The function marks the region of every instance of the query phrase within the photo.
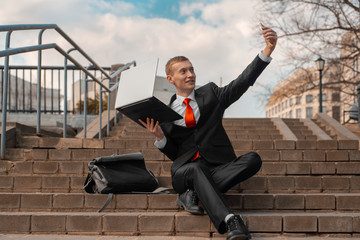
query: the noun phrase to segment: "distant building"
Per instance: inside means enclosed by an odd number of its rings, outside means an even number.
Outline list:
[[[325,65],[323,72],[322,83],[323,81],[322,96],[323,107],[322,112],[327,114],[340,122],[344,111],[349,110],[352,105],[357,101],[356,92],[356,88],[360,81],[359,66],[359,52],[360,44],[359,39],[350,34],[345,34],[342,39],[344,46],[341,50],[340,58],[341,64],[333,65]],[[319,111],[319,71],[315,68],[308,68],[299,70],[286,79],[275,86],[273,90],[273,94],[268,101],[266,108],[266,117],[295,118],[313,118]]]
[[[266,107],[266,117],[295,118],[312,118],[315,114],[319,112],[319,88],[316,86],[312,86],[312,84],[318,85],[319,74],[316,68],[311,68],[307,69],[303,69],[298,71],[274,87],[273,95],[270,98]],[[322,97],[323,105],[322,111],[340,122],[340,113],[343,106],[341,101],[340,86],[334,84],[331,88],[323,89]],[[323,72],[323,76],[322,80],[323,84],[329,84],[332,82],[338,82],[339,74],[336,67],[331,68],[327,67]]]
[[[11,74],[9,78],[7,96],[8,94],[7,105],[7,110],[11,112],[37,112],[37,84],[24,79],[18,76]],[[52,88],[54,89],[41,87],[41,110],[44,112],[57,112],[60,110],[62,110],[60,104],[62,106],[63,96],[58,89]],[[0,98],[1,104],[0,108],[2,108],[3,98],[3,93],[4,89],[2,87],[0,93]],[[4,75],[0,74],[0,83],[3,87],[3,76]]]

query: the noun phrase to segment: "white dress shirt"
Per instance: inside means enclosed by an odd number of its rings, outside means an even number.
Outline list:
[[[183,97],[176,94],[176,98],[172,103],[170,107],[176,112],[184,118],[174,121],[174,124],[181,126],[186,127],[185,120],[185,114],[186,106],[183,102],[185,98],[189,98],[191,99],[190,103],[189,103],[193,110],[194,116],[197,123],[200,117],[200,113],[198,105],[195,98],[195,94],[194,89],[191,94],[187,97]],[[161,149],[165,147],[167,140],[165,136],[160,140],[156,139],[155,143],[153,144],[159,149]],[[261,51],[258,56],[259,56],[259,58],[265,62],[269,62],[273,59],[264,55],[263,55]]]
[[[196,122],[198,122],[198,121],[200,117],[200,113],[198,105],[195,98],[195,94],[194,89],[191,94],[187,97],[183,97],[178,95],[176,95],[176,99],[172,102],[171,107],[173,110],[183,117],[184,118],[174,121],[174,124],[181,126],[186,127],[185,120],[185,116],[186,106],[184,102],[185,98],[190,98],[191,100],[189,103],[193,111]]]

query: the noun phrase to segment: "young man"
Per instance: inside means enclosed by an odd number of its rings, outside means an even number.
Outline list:
[[[196,76],[191,62],[185,57],[180,56],[170,59],[166,65],[167,80],[176,87],[176,94],[171,98],[170,107],[185,118],[169,123],[160,124],[148,118],[146,123],[141,123],[156,137],[155,146],[173,161],[171,171],[173,188],[179,195],[177,203],[190,213],[202,215],[204,211],[198,204],[199,200],[219,233],[223,234],[228,231],[227,240],[237,240],[250,239],[251,237],[240,215],[236,215],[229,207],[222,195],[235,185],[247,179],[257,173],[261,166],[261,158],[257,153],[252,152],[236,157],[233,147],[222,125],[222,120],[225,109],[240,98],[256,80],[271,60],[270,56],[275,48],[277,41],[277,35],[271,28],[262,27],[264,37],[266,44],[264,49],[247,67],[238,77],[226,86],[221,88],[213,83],[206,84],[195,91]]]

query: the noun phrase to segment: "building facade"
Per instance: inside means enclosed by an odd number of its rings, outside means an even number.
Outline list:
[[[272,118],[276,117],[283,118],[312,118],[315,114],[319,112],[319,87],[317,86],[319,82],[319,72],[314,68],[307,69],[303,69],[298,71],[291,76],[274,87],[274,93],[270,98],[266,107],[266,116]],[[341,100],[340,86],[336,86],[336,84],[330,88],[323,88],[322,95],[322,111],[340,122],[341,109],[343,108]],[[323,85],[329,85],[333,82],[337,82],[339,75],[338,69],[335,67],[329,67],[324,70],[322,79]]]
[[[358,38],[352,34],[345,34],[342,39],[343,43],[340,53],[340,60],[338,64],[326,65],[322,77],[322,112],[326,114],[340,122],[345,121],[343,116],[357,100],[357,95],[356,90],[357,86],[360,82],[359,65],[359,52],[360,42]],[[272,96],[270,97],[266,107],[266,117],[293,118],[313,118],[316,114],[320,112],[319,105],[319,71],[315,68],[300,69],[283,81],[278,84],[274,87]]]

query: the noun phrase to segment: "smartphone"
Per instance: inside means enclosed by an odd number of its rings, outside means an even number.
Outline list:
[[[265,27],[260,21],[259,26],[260,24],[260,30],[263,31],[262,28],[263,27]]]
[[[266,27],[260,22],[259,23],[261,32],[262,30],[263,32],[262,27]],[[269,41],[271,43],[272,43],[270,39]]]

